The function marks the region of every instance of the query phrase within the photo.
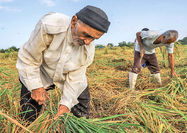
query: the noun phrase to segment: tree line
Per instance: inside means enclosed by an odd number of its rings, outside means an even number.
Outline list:
[[[12,47],[5,49],[0,49],[0,53],[5,53],[10,52],[17,51],[20,49],[15,46],[12,46]],[[121,47],[127,46],[128,47],[133,47],[134,45],[135,44],[131,42],[127,42],[123,41],[124,42],[120,42],[118,46]],[[111,47],[109,48],[114,47],[114,44],[113,43],[109,43],[108,42],[107,47]],[[96,45],[96,48],[103,48],[106,46],[102,45]]]
[[[133,47],[134,45],[134,43],[133,42],[129,42],[123,41],[119,43],[118,43],[117,47],[126,47],[124,46],[129,47]],[[95,48],[100,48],[109,47],[110,48],[115,46],[113,43],[109,43],[105,46],[100,44],[95,46],[97,47]]]
[[[12,47],[5,49],[0,49],[0,53],[5,53],[9,52],[18,51],[20,49],[15,46],[12,46]]]
[[[179,42],[183,45],[187,45],[187,37],[182,38],[184,39],[179,40]]]
[[[126,47],[124,46],[129,47],[130,47],[130,48],[134,46],[134,42],[129,42],[123,41],[117,44],[119,45],[116,46],[121,47]],[[101,45],[96,45],[96,49],[97,48],[111,47],[109,48],[114,47],[114,44],[112,43],[108,43],[107,46]],[[178,40],[179,43],[183,45],[187,45],[187,37],[182,38],[184,39]]]
[[[129,47],[133,47],[134,46],[134,42],[129,42],[123,41],[117,44],[119,45],[116,46],[121,47],[126,47],[124,46]],[[15,46],[12,46],[12,47],[5,49],[0,49],[0,53],[4,53],[9,52],[17,51],[20,49]],[[177,41],[183,45],[187,45],[187,37],[185,37],[182,39]],[[109,43],[108,42],[107,47],[111,47],[109,48],[114,47],[114,44],[113,43]],[[99,44],[101,45],[96,45],[96,48],[103,48],[106,46]]]

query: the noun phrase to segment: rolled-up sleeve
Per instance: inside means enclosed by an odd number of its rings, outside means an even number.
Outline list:
[[[43,85],[40,76],[40,66],[42,63],[42,54],[44,50],[45,50],[47,46],[44,40],[46,39],[47,35],[44,30],[43,25],[41,21],[39,21],[34,30],[31,34],[29,41],[26,42],[20,49],[18,54],[18,58],[16,66],[18,70],[20,77],[20,78],[25,85],[28,89],[30,91],[37,88],[43,87]]]
[[[174,45],[174,43],[172,43],[168,46],[166,46],[166,48],[168,52],[169,53],[173,53]]]
[[[82,92],[83,92],[85,88],[86,90],[87,85],[86,70],[86,66],[83,66],[78,69],[74,71],[70,72],[66,75],[66,79],[64,84],[62,97],[60,103],[61,104],[66,106],[70,109],[75,105],[79,102],[78,101],[77,99]]]
[[[146,39],[145,38],[149,39],[150,38],[151,39],[159,36],[161,34],[157,31],[151,30],[147,31],[141,31],[141,34],[140,35],[142,39]]]

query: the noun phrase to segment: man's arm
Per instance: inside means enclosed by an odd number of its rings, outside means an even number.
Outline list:
[[[62,115],[67,112],[70,112],[71,108],[78,103],[78,100],[77,100],[79,96],[86,88],[88,86],[86,74],[86,70],[92,63],[94,59],[95,51],[95,46],[93,42],[90,45],[86,46],[85,46],[87,53],[87,58],[85,62],[85,65],[81,66],[81,67],[74,71],[69,72],[66,76],[66,79],[64,84],[62,97],[60,103],[58,110],[58,114],[57,112],[56,117]]]
[[[31,98],[38,102],[39,105],[44,104],[48,97],[48,95],[45,89],[43,86],[40,76],[40,66],[42,62],[42,53],[47,47],[47,43],[48,45],[49,41],[52,41],[52,37],[46,33],[41,22],[42,21],[39,21],[31,35],[31,36],[28,42],[25,43],[23,47],[22,46],[18,54],[17,68],[21,77],[23,78],[21,78],[25,84],[28,90],[31,91]]]
[[[174,69],[175,66],[174,61],[174,57],[173,53],[168,53],[169,67],[170,65],[171,71],[171,76],[177,76],[176,72],[175,71],[175,67]]]
[[[63,92],[59,107],[58,112],[55,116],[64,115],[62,114],[70,111],[72,107],[78,103],[78,100],[77,100],[79,96],[84,90],[87,86],[86,71],[86,66],[83,66],[78,69],[74,71],[69,72],[66,76],[66,77],[63,88]]]
[[[140,55],[142,58],[144,54],[144,50],[141,36],[141,34],[140,36],[141,32],[137,32],[136,34],[136,38],[140,47]]]

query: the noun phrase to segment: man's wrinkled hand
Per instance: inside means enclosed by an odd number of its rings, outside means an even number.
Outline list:
[[[178,76],[175,71],[172,71],[171,74],[172,77],[178,77]]]
[[[37,102],[38,102],[39,105],[47,105],[45,104],[46,102],[46,101],[48,98],[49,97],[47,91],[43,88],[40,88],[32,90],[31,94],[31,98],[35,100]]]
[[[58,111],[56,115],[55,114],[55,118],[57,118],[65,113],[69,113],[70,111],[68,107],[64,105],[60,105],[58,109]]]

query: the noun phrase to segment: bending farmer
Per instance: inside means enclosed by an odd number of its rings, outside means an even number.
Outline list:
[[[178,36],[178,32],[174,30],[169,30],[161,34],[159,32],[147,29],[148,28],[144,28],[141,32],[137,32],[136,35],[136,39],[134,51],[134,63],[132,69],[132,70],[129,74],[129,84],[131,89],[135,88],[136,81],[138,74],[141,70],[142,64],[145,64],[148,68],[151,73],[152,76],[156,79],[159,84],[163,84],[161,82],[160,71],[159,67],[155,53],[155,48],[158,47],[162,46],[166,46],[168,53],[169,64],[171,69],[171,74],[172,76],[176,75],[174,68],[174,58],[173,54],[174,42],[177,40]]]
[[[25,119],[32,122],[37,118],[38,114],[48,98],[48,90],[53,89],[55,85],[63,91],[59,105],[57,116],[70,111],[76,116],[81,117],[83,116],[88,117],[89,115],[90,104],[89,106],[90,98],[89,89],[87,84],[86,71],[87,67],[92,63],[94,57],[95,47],[93,43],[92,43],[95,39],[99,39],[108,30],[110,23],[107,16],[104,11],[96,7],[90,6],[86,6],[71,18],[63,14],[53,12],[46,15],[40,19],[31,35],[29,40],[21,47],[18,54],[17,67],[19,74],[20,81],[22,85],[21,92],[21,100],[20,102],[22,111],[24,111],[23,116]]]

